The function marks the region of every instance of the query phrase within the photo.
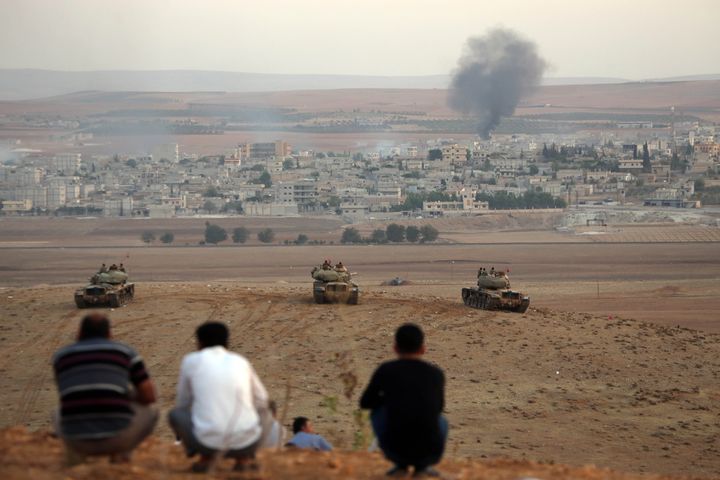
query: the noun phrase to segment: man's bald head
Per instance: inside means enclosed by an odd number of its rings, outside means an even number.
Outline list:
[[[84,340],[94,338],[110,338],[110,322],[106,315],[97,312],[86,315],[82,320],[78,337],[79,340]]]

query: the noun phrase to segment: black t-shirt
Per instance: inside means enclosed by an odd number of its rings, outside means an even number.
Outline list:
[[[399,359],[384,363],[375,371],[360,401],[361,408],[374,410],[384,406],[387,416],[387,431],[384,443],[389,450],[398,454],[420,457],[442,449],[443,440],[440,433],[439,420],[444,404],[444,375],[442,370],[422,360],[410,359]]]

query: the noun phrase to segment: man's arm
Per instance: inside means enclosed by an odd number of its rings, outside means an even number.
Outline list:
[[[249,368],[253,403],[257,411],[267,409],[269,398],[267,391],[259,378],[252,365],[248,364]]]
[[[190,408],[192,404],[192,397],[191,382],[188,370],[188,358],[186,357],[182,360],[177,387],[176,398],[176,407],[181,408]]]
[[[136,398],[137,402],[144,405],[148,405],[156,402],[157,400],[156,391],[154,383],[150,378],[148,378],[136,386]]]
[[[332,445],[326,440],[322,436],[318,435],[319,439],[318,441],[319,445],[318,447],[320,451],[331,451],[332,449]]]
[[[380,369],[376,370],[371,378],[370,382],[363,393],[360,400],[360,407],[364,409],[375,409],[383,405],[384,399],[380,384]]]
[[[130,362],[130,379],[136,390],[135,400],[139,403],[144,405],[148,405],[156,402],[156,390],[153,382],[150,378],[145,366],[143,359],[138,354],[134,354]]]

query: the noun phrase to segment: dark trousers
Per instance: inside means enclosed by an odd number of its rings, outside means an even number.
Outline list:
[[[134,403],[130,405],[134,412],[133,418],[129,426],[111,437],[98,439],[86,440],[70,439],[62,437],[59,410],[53,413],[52,420],[55,431],[64,442],[67,448],[80,456],[128,454],[138,446],[153,430],[158,419],[159,413],[157,409],[150,406]]]
[[[213,456],[221,452],[203,445],[193,433],[192,416],[189,409],[173,408],[168,415],[168,419],[171,427],[184,446],[188,457],[191,457],[197,454],[208,456]],[[254,458],[262,439],[262,435],[256,442],[244,448],[225,452],[225,457],[238,458]]]
[[[414,466],[416,470],[420,470],[429,466],[439,463],[443,455],[445,444],[447,440],[449,427],[448,423],[444,416],[439,416],[439,427],[442,438],[441,446],[438,451],[422,457],[403,455],[397,453],[388,448],[387,443],[388,427],[386,408],[380,408],[371,411],[371,423],[380,448],[387,459],[400,467]]]

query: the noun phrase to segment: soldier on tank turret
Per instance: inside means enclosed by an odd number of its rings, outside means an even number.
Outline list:
[[[337,262],[339,263],[335,265],[335,271],[342,273],[347,273],[348,271],[346,267],[344,266],[342,262]]]
[[[116,271],[118,268],[116,264],[112,264],[109,268],[108,270],[111,271]]]
[[[323,270],[330,270],[332,269],[332,265],[329,259],[325,259],[327,260],[324,260],[322,267]]]
[[[118,270],[122,272],[126,272],[126,270],[123,264],[124,263],[121,263],[118,268]]]
[[[102,263],[102,264],[98,272],[99,273],[107,273],[107,271],[108,271],[105,263]]]

